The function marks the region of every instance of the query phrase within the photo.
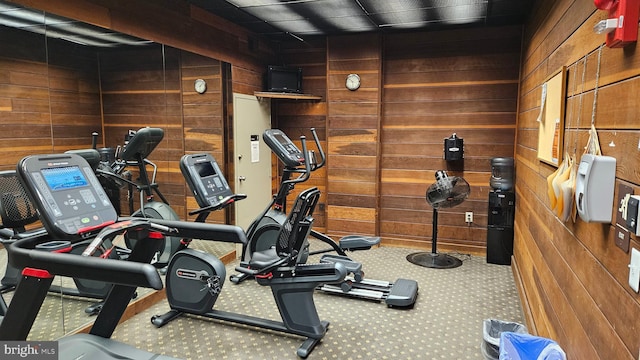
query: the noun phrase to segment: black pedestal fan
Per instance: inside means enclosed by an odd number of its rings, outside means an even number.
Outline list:
[[[437,181],[429,187],[426,192],[426,200],[433,208],[432,245],[432,252],[419,252],[410,254],[406,257],[408,261],[414,264],[426,267],[435,268],[455,268],[462,264],[461,260],[446,254],[437,254],[437,235],[438,209],[453,207],[461,203],[468,197],[470,190],[468,182],[461,177],[448,177],[447,173],[443,170],[438,170],[435,175]]]

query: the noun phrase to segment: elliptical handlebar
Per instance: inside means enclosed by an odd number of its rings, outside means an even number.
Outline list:
[[[313,171],[314,171],[321,168],[325,165],[326,160],[326,156],[323,150],[316,132],[316,128],[311,128],[310,130],[314,139],[317,148],[320,155],[321,160],[319,164],[315,164],[312,170]]]
[[[97,142],[99,134],[99,133],[94,131],[93,133],[92,131],[92,144],[91,148],[93,149],[97,149]]]

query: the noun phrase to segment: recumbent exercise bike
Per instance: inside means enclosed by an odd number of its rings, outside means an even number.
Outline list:
[[[301,336],[306,339],[296,352],[299,357],[306,358],[326,333],[329,323],[320,320],[313,299],[314,289],[326,283],[340,283],[348,273],[342,264],[334,263],[307,265],[300,263],[298,257],[305,243],[313,222],[312,213],[321,194],[315,187],[301,192],[279,233],[275,247],[256,253],[248,267],[239,267],[235,269],[255,277],[260,285],[270,286],[282,320],[280,322],[213,309],[215,303],[225,281],[226,271],[223,263],[216,256],[197,250],[186,248],[175,253],[168,264],[166,274],[167,300],[172,310],[164,314],[153,316],[151,322],[159,328],[184,313],[193,314],[215,319],[238,323]],[[210,154],[198,155],[186,155],[181,161],[181,169],[191,187],[197,181],[200,199],[205,198],[207,206],[190,213],[190,215],[198,214],[198,221],[203,221],[210,212],[227,206],[245,195],[233,195],[217,164]],[[183,247],[188,246],[188,241],[183,241]],[[246,246],[246,236],[242,244]]]

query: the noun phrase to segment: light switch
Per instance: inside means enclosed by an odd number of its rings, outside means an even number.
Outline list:
[[[629,286],[638,294],[640,283],[640,251],[634,248],[632,248],[631,254],[631,258],[629,266],[630,271],[629,272]]]

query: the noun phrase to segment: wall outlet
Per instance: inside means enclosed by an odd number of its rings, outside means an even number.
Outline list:
[[[634,248],[632,248],[631,254],[631,258],[629,266],[629,285],[637,294],[640,287],[640,251]]]
[[[473,212],[467,211],[465,214],[465,222],[468,223],[472,223],[473,221]]]

